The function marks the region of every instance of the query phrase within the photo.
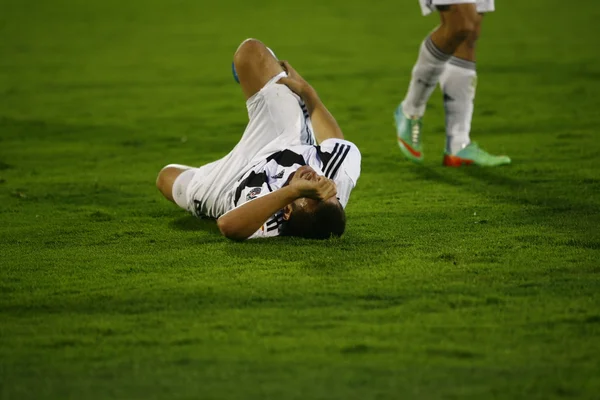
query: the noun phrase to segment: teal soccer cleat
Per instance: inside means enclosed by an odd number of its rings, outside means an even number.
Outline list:
[[[503,155],[498,156],[492,155],[480,148],[477,143],[472,142],[464,148],[454,155],[447,153],[444,154],[443,165],[451,167],[459,167],[465,165],[475,165],[485,167],[491,167],[509,164],[511,163],[511,159],[507,156]]]
[[[403,111],[401,103],[395,111],[394,115],[397,132],[397,138],[400,149],[406,158],[414,162],[421,163],[423,160],[422,146],[420,141],[420,137],[422,126],[422,118],[406,116]]]

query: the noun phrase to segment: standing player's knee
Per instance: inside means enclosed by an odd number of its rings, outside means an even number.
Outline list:
[[[465,41],[467,45],[471,48],[475,48],[477,40],[479,39],[480,31],[480,30],[479,26],[476,26],[475,30],[470,33],[467,37]]]
[[[468,40],[472,40],[476,41],[478,36],[479,26],[481,22],[481,16],[477,13],[475,8],[470,4],[466,5],[456,5],[451,11],[446,24],[447,34],[455,43],[460,43]]]
[[[462,42],[475,36],[477,31],[475,22],[468,19],[463,19],[449,26],[449,34],[455,42]]]

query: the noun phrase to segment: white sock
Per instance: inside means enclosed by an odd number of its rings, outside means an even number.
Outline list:
[[[426,105],[431,95],[435,89],[444,70],[446,64],[451,55],[444,53],[435,46],[429,35],[421,45],[418,59],[412,71],[412,77],[407,94],[402,104],[404,113],[409,116],[414,117],[421,117],[425,114]]]
[[[440,79],[440,83],[444,96],[444,101],[446,116],[446,151],[452,154],[456,154],[470,143],[470,135],[477,81],[476,63],[452,57],[447,64],[445,69]]]

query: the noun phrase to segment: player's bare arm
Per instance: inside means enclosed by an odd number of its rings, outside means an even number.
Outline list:
[[[311,118],[314,131],[317,142],[320,143],[327,139],[333,138],[344,139],[343,133],[336,120],[320,99],[315,89],[286,61],[280,61],[282,67],[288,74],[288,78],[282,78],[279,82],[286,85],[294,92],[304,100]]]
[[[305,198],[321,201],[333,198],[337,193],[335,184],[330,180],[322,176],[316,176],[314,180],[302,179],[292,179],[289,185],[273,192],[267,195],[246,203],[239,207],[234,209],[222,216],[217,221],[218,227],[223,235],[232,240],[245,240],[264,225],[267,220],[275,213],[290,206],[291,203],[298,199]],[[301,174],[304,172],[300,170],[296,173]]]

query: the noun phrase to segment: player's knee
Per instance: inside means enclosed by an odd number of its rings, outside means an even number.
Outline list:
[[[234,63],[236,70],[240,70],[245,68],[260,58],[262,52],[266,51],[266,46],[260,41],[256,39],[250,38],[242,42],[236,51],[234,55]]]
[[[164,166],[158,174],[156,180],[156,186],[159,191],[164,195],[165,191],[165,188],[167,184],[167,181],[169,166]]]
[[[476,40],[477,30],[477,26],[475,22],[465,19],[454,24],[449,27],[449,36],[456,42],[462,42],[467,40],[472,39]]]
[[[479,28],[481,21],[481,17],[470,4],[463,7],[456,6],[451,15],[446,25],[447,33],[454,42],[462,42],[468,40],[477,40]]]
[[[171,200],[172,198],[172,192],[173,184],[178,175],[183,171],[181,169],[170,164],[162,168],[157,177],[156,182],[156,186],[163,196]]]
[[[465,40],[466,44],[471,48],[475,48],[477,40],[479,39],[480,32],[480,28],[476,27],[474,31],[469,34]]]

